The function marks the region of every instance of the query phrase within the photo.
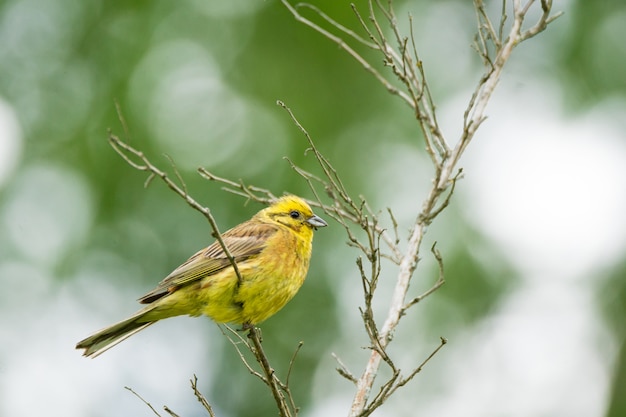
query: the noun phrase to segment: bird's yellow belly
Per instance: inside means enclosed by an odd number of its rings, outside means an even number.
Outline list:
[[[300,256],[301,253],[310,253],[310,246],[297,239],[293,239],[286,245],[270,245],[257,257],[237,264],[243,280],[239,283],[231,266],[216,274],[203,278],[198,282],[178,289],[163,299],[154,313],[155,318],[185,314],[193,316],[206,315],[218,323],[257,324],[264,321],[282,308],[297,292],[303,283],[309,266],[309,256]]]
[[[242,283],[233,282],[226,288],[207,288],[210,295],[204,306],[202,313],[210,317],[217,322],[247,323],[256,324],[262,322],[280,310],[297,292],[304,280],[306,271],[299,271],[295,274],[286,274],[279,270],[262,267],[247,268],[241,272],[243,277]]]

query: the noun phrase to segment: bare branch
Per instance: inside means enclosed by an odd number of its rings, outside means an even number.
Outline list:
[[[210,417],[215,417],[214,411],[213,410],[211,406],[202,393],[198,390],[197,383],[198,380],[196,375],[194,374],[192,379],[190,380],[191,386],[195,396],[205,409],[209,413]]]
[[[287,377],[285,383],[281,382],[270,363],[263,349],[260,330],[254,326],[250,325],[244,325],[243,330],[248,330],[247,338],[245,338],[237,331],[227,325],[219,325],[221,331],[228,339],[235,348],[240,358],[250,373],[259,378],[265,385],[269,387],[282,417],[288,417],[297,415],[298,410],[288,384],[291,370],[297,354],[302,346],[302,342],[300,342],[290,361]],[[249,364],[239,346],[244,345],[254,356],[257,362],[261,367],[262,373],[257,371]],[[224,328],[229,332],[232,336],[225,332]]]
[[[289,387],[289,382],[294,363],[297,356],[304,343],[303,341],[300,341],[293,354],[289,363],[289,365],[286,378],[285,379],[285,386]]]
[[[394,241],[395,245],[399,244],[400,240],[398,232],[398,224],[396,219],[391,209],[392,208],[387,207],[387,211],[391,219],[394,232],[395,239]]]
[[[356,384],[357,380],[357,378],[349,371],[347,367],[335,353],[330,353],[337,362],[339,366],[340,367],[336,368],[337,372],[342,376],[352,382]]]
[[[181,197],[193,208],[201,213],[208,221],[213,231],[213,237],[218,241],[226,256],[230,262],[237,276],[239,283],[242,281],[241,275],[235,260],[223,240],[217,224],[209,209],[201,205],[187,193],[186,189],[182,189],[171,180],[166,173],[162,171],[152,164],[144,154],[127,144],[111,133],[109,133],[109,142],[112,147],[129,165],[138,170],[147,172],[152,176],[158,177],[172,190]],[[140,161],[136,162],[131,159],[131,156]]]
[[[296,416],[299,410],[300,409],[296,406],[290,387],[290,378],[294,363],[297,356],[304,343],[303,341],[300,341],[290,360],[288,369],[287,374],[285,378],[285,383],[281,385],[282,389],[286,392],[288,400],[290,401],[290,406]]]
[[[454,177],[450,180],[451,184],[450,188],[443,202],[440,203],[439,207],[435,207],[431,209],[426,217],[420,219],[420,222],[423,222],[428,225],[433,221],[435,217],[439,215],[444,209],[448,207],[452,196],[456,187],[456,183],[462,176],[463,171],[461,167]]]
[[[242,181],[236,182],[216,175],[201,167],[197,171],[202,177],[208,180],[226,184],[226,186],[221,189],[227,192],[245,197],[249,200],[255,201],[267,205],[277,199],[277,197],[267,189],[256,187],[251,185],[245,186]],[[261,196],[256,195],[261,193]]]
[[[291,410],[282,391],[286,390],[286,386],[282,384],[275,374],[274,370],[271,366],[262,346],[260,335],[258,330],[254,325],[243,326],[248,329],[248,337],[251,341],[253,347],[252,352],[255,356],[263,371],[265,376],[265,382],[269,387],[276,403],[279,409],[279,412],[282,417],[292,416],[297,414],[297,409]],[[290,402],[293,407],[293,401],[290,397]]]
[[[138,398],[151,409],[156,416],[161,417],[161,416],[155,409],[151,404],[144,399],[137,393],[131,388],[127,386],[123,387],[133,394]]]
[[[418,296],[414,298],[405,304],[402,309],[402,315],[408,309],[433,293],[441,287],[445,283],[444,266],[442,257],[440,253],[436,248],[436,241],[432,246],[431,250],[437,262],[439,270],[438,278],[434,285],[429,289],[425,292]]]
[[[400,369],[395,369],[391,377],[381,386],[378,392],[374,397],[369,404],[366,405],[359,415],[364,417],[372,414],[376,409],[382,405],[395,390],[397,386],[397,382],[400,376]]]
[[[406,93],[400,90],[383,77],[368,61],[351,47],[341,38],[332,34],[310,20],[304,17],[286,0],[281,0],[282,4],[289,10],[297,21],[312,28],[335,43],[361,64],[365,70],[372,74],[391,94],[397,95],[403,99],[408,104],[412,107],[412,100]]]
[[[251,353],[253,349],[246,339],[243,338],[238,331],[229,326],[224,324],[218,325],[223,335],[226,336],[229,341],[233,346],[236,350],[238,354],[241,361],[251,374],[259,378],[263,383],[267,384],[267,381],[264,375],[255,370],[249,363],[238,345],[243,344]],[[224,331],[224,328],[226,328],[230,334],[230,335]],[[234,335],[238,340],[236,341],[231,335]]]
[[[164,411],[165,411],[172,417],[181,417],[178,414],[171,410],[168,406],[164,406]]]
[[[406,377],[400,380],[397,385],[396,388],[406,385],[415,375],[419,373],[430,360],[443,348],[446,343],[447,345],[447,339],[443,337],[440,338],[440,343],[436,349],[415,369]]]
[[[347,220],[361,227],[367,232],[367,224],[364,224],[365,219],[362,212],[362,208],[350,197],[336,170],[318,149],[308,132],[299,122],[291,110],[281,100],[276,103],[287,111],[292,120],[304,135],[308,143],[324,173],[328,181],[324,181],[318,177],[303,170],[288,160],[292,168],[306,180],[316,197],[317,201],[313,202],[309,201],[312,206],[321,208],[327,214],[342,224],[350,237],[350,241],[354,243],[364,251],[369,257],[368,252],[374,252],[367,250],[353,237],[349,228],[342,219]],[[397,264],[401,256],[401,252],[385,229],[379,227],[374,224],[372,232],[380,235],[392,252],[391,258]],[[334,205],[330,206],[323,204],[314,186],[314,182],[321,184],[329,195],[334,201]]]
[[[358,42],[368,47],[373,49],[377,48],[377,45],[366,40],[353,31],[347,28],[336,21],[323,12],[317,7],[307,3],[301,3],[296,5],[296,8],[307,8],[312,10],[320,16],[324,20],[331,24],[332,26],[338,28],[342,32],[354,39]]]

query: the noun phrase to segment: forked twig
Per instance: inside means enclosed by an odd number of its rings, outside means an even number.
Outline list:
[[[194,374],[192,379],[190,380],[191,386],[195,396],[209,414],[210,416],[211,417],[215,417],[215,414],[211,406],[204,396],[199,390],[197,386],[198,379],[196,375]]]
[[[219,324],[218,326],[223,335],[226,337],[236,350],[240,359],[250,373],[260,379],[264,383],[266,383],[266,380],[263,374],[254,369],[247,360],[239,346],[242,344],[252,353],[253,348],[246,339],[240,333],[240,332],[234,329],[230,326],[223,324]],[[226,328],[228,332],[224,331],[224,328]]]
[[[420,295],[412,299],[405,304],[402,309],[402,314],[412,306],[418,303],[433,293],[441,287],[445,283],[444,266],[442,257],[438,249],[436,249],[436,241],[431,248],[431,252],[432,252],[437,262],[439,270],[438,278],[434,285],[426,291]]]
[[[265,353],[264,353],[259,331],[255,326],[250,325],[248,328],[248,337],[252,343],[252,352],[255,356],[263,371],[265,376],[264,381],[269,387],[274,397],[275,402],[279,409],[280,416],[288,416],[297,415],[297,409],[296,409],[291,395],[286,385],[281,382],[276,375],[275,371],[269,362]],[[291,404],[288,404],[283,392],[287,392]]]
[[[337,368],[336,369],[339,374],[348,380],[356,384],[357,380],[357,377],[352,374],[347,367],[335,353],[331,353],[332,356],[336,361],[339,367]]]
[[[227,325],[222,324],[218,327],[235,348],[240,358],[250,373],[259,378],[263,383],[269,387],[277,405],[281,416],[293,416],[297,415],[298,408],[295,404],[293,396],[289,387],[289,380],[295,359],[303,343],[300,342],[290,361],[287,376],[284,383],[279,379],[269,361],[263,350],[261,337],[259,329],[250,325],[244,326],[243,330],[248,330],[247,337],[242,336],[240,332]],[[255,357],[261,368],[261,373],[253,368],[245,357],[239,345],[245,346]]]

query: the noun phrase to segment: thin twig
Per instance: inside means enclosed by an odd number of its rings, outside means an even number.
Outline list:
[[[138,398],[151,409],[156,416],[161,417],[161,416],[152,405],[143,398],[136,392],[131,388],[127,386],[123,387],[133,394]]]
[[[200,175],[207,180],[214,181],[227,185],[227,187],[222,187],[222,190],[248,198],[250,200],[265,204],[269,204],[276,200],[277,198],[270,190],[249,185],[244,185],[242,179],[237,182],[218,176],[213,173],[208,171],[202,167],[197,170]],[[256,193],[263,195],[259,197]]]
[[[392,223],[395,239],[394,241],[395,245],[399,244],[400,240],[398,232],[398,224],[393,212],[390,207],[387,207],[387,211],[392,222]]]
[[[431,252],[432,252],[437,262],[439,271],[438,278],[434,285],[426,291],[420,295],[412,299],[405,304],[402,309],[403,313],[412,306],[420,302],[425,298],[429,296],[441,287],[445,282],[444,266],[442,257],[438,249],[436,249],[436,241],[431,248]]]
[[[448,207],[452,196],[455,190],[457,181],[462,177],[463,171],[461,167],[455,176],[450,180],[451,184],[450,188],[443,202],[440,203],[439,207],[435,207],[429,211],[428,216],[420,220],[426,224],[430,224],[434,218],[440,214],[444,209]]]
[[[288,400],[290,401],[291,410],[294,410],[296,416],[299,410],[295,403],[290,387],[290,378],[296,358],[298,354],[304,343],[303,341],[300,341],[290,360],[287,373],[284,384],[281,384],[282,389],[286,392]]]
[[[214,411],[213,410],[211,406],[204,396],[198,389],[197,385],[198,379],[196,375],[194,374],[192,379],[190,380],[191,386],[195,396],[209,414],[211,417],[215,417]]]
[[[248,325],[248,337],[251,341],[254,348],[252,351],[261,366],[265,376],[265,380],[271,391],[279,410],[280,415],[284,417],[292,416],[293,415],[285,399],[280,382],[276,376],[275,371],[271,366],[263,349],[262,344],[258,330],[254,325]]]
[[[181,417],[178,414],[171,410],[168,406],[164,406],[164,411],[165,411],[172,417]]]
[[[409,106],[412,106],[412,100],[405,92],[400,90],[383,77],[378,70],[377,70],[364,58],[351,47],[341,38],[334,35],[308,19],[303,17],[287,0],[281,0],[281,2],[292,14],[297,21],[310,27],[326,37],[330,40],[337,44],[340,48],[344,50],[361,64],[365,70],[372,74],[380,83],[384,85],[387,91],[402,98]]]
[[[288,369],[287,374],[285,378],[285,386],[289,387],[289,382],[294,363],[297,356],[304,343],[303,341],[300,341],[290,360]]]
[[[324,20],[331,24],[332,26],[338,28],[342,32],[354,39],[358,42],[370,48],[375,49],[378,47],[377,45],[364,39],[355,32],[347,28],[343,25],[333,19],[317,7],[313,5],[306,3],[300,3],[296,5],[296,8],[307,8],[313,11],[317,14]]]
[[[424,367],[448,342],[446,338],[440,336],[440,343],[436,349],[416,368],[406,377],[399,381],[396,388],[406,385],[415,375],[422,371]]]
[[[331,354],[338,364],[339,366],[340,367],[336,368],[337,372],[342,376],[352,382],[356,384],[357,380],[357,378],[351,373],[347,367],[335,353],[331,353]]]
[[[318,202],[313,202],[312,205],[323,209],[325,213],[337,216],[350,221],[357,225],[361,225],[363,220],[359,214],[361,208],[352,200],[339,177],[338,173],[318,149],[308,132],[300,123],[289,107],[279,100],[277,104],[281,107],[286,110],[292,120],[304,135],[319,164],[328,180],[328,183],[305,171],[296,166],[290,161],[292,168],[307,180],[312,191],[317,195],[312,180],[315,180],[324,186],[327,191],[332,190],[331,192],[337,195],[335,198],[335,206],[328,206],[321,203],[318,197]],[[374,231],[379,234],[388,247],[392,252],[391,259],[398,263],[402,255],[397,245],[384,228],[375,227]],[[346,205],[342,208],[340,200]],[[343,223],[347,231],[348,227]]]
[[[129,129],[119,103],[117,100],[114,101],[115,105],[116,113],[121,124],[124,132],[124,137],[126,138],[130,138],[130,134]]]
[[[222,334],[226,337],[236,350],[238,354],[241,361],[251,374],[259,378],[263,383],[267,384],[267,381],[264,375],[255,370],[249,363],[245,357],[238,345],[243,344],[248,350],[252,352],[253,350],[252,346],[248,342],[248,341],[241,336],[240,332],[225,324],[220,324],[222,325],[218,325]],[[238,340],[237,342],[231,337],[230,333],[235,336]],[[228,330],[229,334],[224,331],[224,327]]]

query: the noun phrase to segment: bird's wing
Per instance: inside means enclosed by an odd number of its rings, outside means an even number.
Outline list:
[[[139,303],[150,303],[174,291],[180,287],[214,274],[232,265],[220,244],[216,241],[208,247],[199,251],[172,272],[151,291],[139,299]],[[236,262],[241,262],[260,253],[264,248],[268,238],[278,230],[277,226],[271,224],[248,221],[222,234],[222,239]]]

